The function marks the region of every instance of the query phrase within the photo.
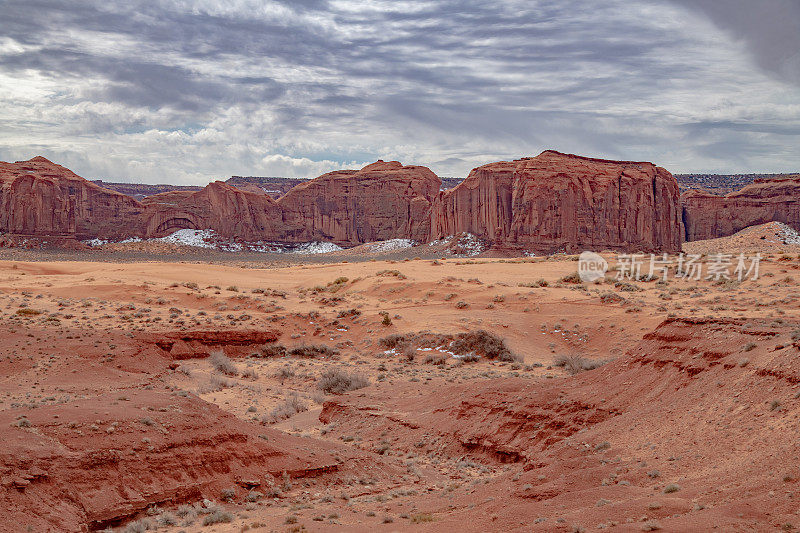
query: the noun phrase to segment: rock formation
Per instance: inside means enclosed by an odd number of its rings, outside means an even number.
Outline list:
[[[256,241],[261,240],[276,240],[282,231],[281,210],[274,200],[265,195],[243,191],[217,180],[196,193],[171,192],[153,196],[144,201],[145,209],[144,237],[159,237],[167,235],[179,229],[212,229],[223,237]]]
[[[796,229],[800,229],[800,176],[791,176],[786,178],[758,179],[753,183],[725,196],[717,196],[705,191],[694,190],[684,193],[681,198],[686,241],[716,238],[731,235],[749,226],[774,221],[782,222]]]
[[[296,186],[277,201],[282,210],[285,235],[283,241],[296,242],[324,240],[346,245],[396,238],[408,238],[422,242],[428,239],[431,202],[438,193],[441,181],[429,168],[418,166],[404,166],[396,161],[389,162],[379,161],[357,171],[347,170],[332,172]]]
[[[423,242],[460,233],[472,233],[499,248],[542,252],[605,249],[656,251],[678,251],[682,234],[676,181],[668,172],[650,163],[606,161],[547,151],[536,157],[489,164],[474,169],[466,180],[454,188],[440,193],[441,180],[426,167],[379,161],[361,169],[332,172],[297,185],[276,201],[261,192],[251,192],[217,181],[198,191],[178,190],[152,195],[139,202],[128,196],[104,189],[41,157],[13,164],[0,162],[0,232],[25,235],[108,239],[161,237],[180,229],[211,229],[223,238],[291,243],[325,240],[348,247],[366,242],[400,238]]]
[[[537,157],[489,164],[476,168],[462,184],[441,194],[435,203],[432,224],[432,239],[459,232],[471,232],[498,245],[543,252],[611,249],[653,251],[678,251],[682,236],[677,183],[668,171],[649,163],[593,159],[546,150]]]
[[[35,236],[73,236],[79,239],[87,239],[101,235],[108,238],[125,237],[131,230],[128,224],[140,212],[141,204],[131,197],[102,188],[78,176],[71,171],[42,157],[36,157],[30,160],[13,164],[0,162],[0,231],[15,234]]]

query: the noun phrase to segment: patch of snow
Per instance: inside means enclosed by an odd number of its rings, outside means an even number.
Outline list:
[[[789,244],[793,245],[800,244],[800,233],[793,229],[787,225],[782,223],[778,223],[778,229],[777,236],[782,240],[784,244]]]
[[[182,229],[176,231],[168,236],[157,239],[151,239],[154,241],[158,241],[175,244],[204,248],[216,248],[215,244],[208,242],[216,236],[215,232],[211,230],[204,230]]]
[[[314,254],[326,253],[343,250],[342,248],[330,242],[313,242],[294,244],[286,244],[260,241],[254,242],[238,242],[231,240],[220,239],[215,231],[208,229],[202,230],[180,229],[165,237],[144,240],[138,237],[134,237],[118,241],[111,241],[98,238],[84,241],[88,246],[97,247],[112,243],[119,244],[145,242],[160,242],[209,249],[216,249],[232,253],[247,251],[261,253],[281,253]]]
[[[333,243],[327,242],[310,242],[297,245],[290,253],[299,254],[321,254],[339,251],[344,249]]]
[[[392,239],[388,240],[367,244],[368,248],[373,252],[385,252],[410,248],[416,244],[415,241],[408,239]]]
[[[435,246],[444,245],[449,248],[444,252],[460,256],[475,256],[485,251],[485,246],[482,240],[469,232],[456,235],[450,235],[441,239],[428,243],[429,246]]]
[[[470,233],[464,233],[459,239],[456,244],[459,247],[464,250],[465,255],[474,256],[482,253],[485,249],[483,242],[476,236]]]

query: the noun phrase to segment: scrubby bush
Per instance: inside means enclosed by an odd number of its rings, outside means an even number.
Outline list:
[[[289,355],[301,357],[311,358],[321,356],[330,356],[337,355],[338,351],[325,345],[300,345],[289,350]]]
[[[475,354],[490,359],[495,359],[508,362],[522,361],[522,357],[512,353],[506,345],[504,340],[495,334],[482,330],[468,332],[457,334],[450,346],[450,350],[457,355]]]
[[[383,347],[387,349],[394,349],[399,345],[407,342],[406,336],[402,334],[393,334],[379,339],[379,344]]]
[[[198,391],[198,393],[202,394],[210,392],[215,392],[233,386],[234,383],[222,377],[215,375],[211,375],[205,385],[201,386]]]
[[[322,373],[318,381],[318,387],[325,392],[335,394],[340,394],[345,392],[362,388],[369,385],[369,381],[363,376],[359,374],[351,374],[340,368],[337,367],[329,369]]]
[[[560,282],[564,283],[579,284],[583,282],[580,277],[576,271],[572,273],[568,274],[559,279]]]
[[[286,355],[287,351],[286,347],[282,345],[266,345],[261,348],[260,353],[256,355],[262,357],[282,357]]]
[[[289,418],[297,413],[307,411],[308,407],[296,393],[292,393],[282,403],[277,406],[268,414],[261,418],[262,423],[268,424],[272,424],[285,419]]]
[[[203,522],[203,526],[213,525],[223,523],[229,523],[233,521],[233,517],[230,513],[218,509],[209,514],[204,517]]]
[[[554,359],[553,366],[564,368],[564,370],[573,375],[583,371],[595,369],[609,362],[605,360],[592,360],[579,355],[559,355]]]
[[[238,374],[237,366],[220,350],[218,350],[211,353],[209,359],[212,366],[215,370],[229,376],[234,376]]]

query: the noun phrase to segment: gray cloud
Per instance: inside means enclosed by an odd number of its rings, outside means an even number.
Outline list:
[[[736,38],[746,42],[758,65],[767,71],[773,73],[790,82],[800,85],[800,2],[793,0],[673,0],[679,3],[697,10],[709,17],[713,22]]]
[[[9,0],[0,7],[0,99],[0,157],[25,158],[41,153],[76,165],[75,170],[89,177],[154,181],[202,182],[232,174],[311,175],[384,157],[430,166],[442,175],[464,175],[473,166],[496,159],[531,155],[550,147],[594,156],[652,160],[675,171],[787,170],[800,168],[800,155],[792,150],[800,123],[800,89],[794,86],[798,15],[788,0],[759,3],[759,19],[748,2],[734,0],[725,10],[709,0],[663,2],[610,0],[588,4],[577,0],[503,0],[491,3],[468,0],[386,2],[359,0],[302,1],[200,0],[189,5],[178,0],[143,1]]]

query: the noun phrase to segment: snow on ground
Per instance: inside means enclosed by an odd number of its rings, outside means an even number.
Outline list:
[[[800,244],[800,233],[793,229],[787,225],[782,223],[776,223],[778,227],[777,236],[786,244]]]
[[[98,247],[108,244],[118,244],[142,242],[159,242],[208,249],[216,249],[228,252],[236,252],[247,251],[263,253],[278,253],[319,254],[343,250],[342,248],[332,243],[326,242],[312,242],[288,245],[261,241],[244,243],[221,239],[213,230],[180,229],[165,237],[143,240],[137,237],[127,239],[120,241],[114,241],[99,239],[94,239],[83,241],[87,246]]]
[[[317,254],[341,251],[343,248],[333,243],[327,242],[310,242],[308,243],[303,243],[296,246],[294,248],[290,253],[301,254]]]
[[[367,244],[367,246],[371,252],[385,252],[404,249],[413,247],[415,245],[415,241],[408,239],[391,239],[389,240],[381,241]]]
[[[216,248],[216,245],[211,241],[216,235],[214,231],[210,230],[202,230],[182,229],[176,231],[168,236],[156,239],[150,239],[153,241],[157,241],[180,245],[193,246],[203,248]]]
[[[444,245],[448,247],[447,253],[451,253],[456,255],[469,256],[477,256],[485,250],[485,245],[478,237],[470,233],[461,233],[457,235],[451,235],[439,240],[436,240],[429,243],[429,246],[437,246]]]

